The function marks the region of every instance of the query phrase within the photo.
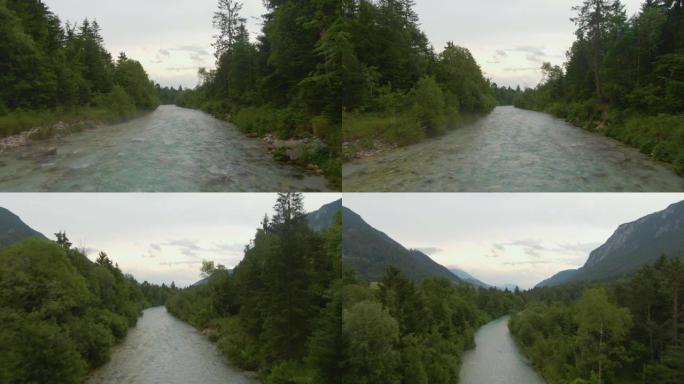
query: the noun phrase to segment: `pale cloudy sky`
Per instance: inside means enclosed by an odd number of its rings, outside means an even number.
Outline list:
[[[422,28],[437,51],[441,51],[448,41],[470,49],[486,76],[501,85],[534,87],[542,76],[539,69],[545,60],[559,65],[565,63],[565,53],[574,41],[574,32],[576,28],[570,20],[574,15],[572,7],[581,3],[581,0],[491,0],[483,1],[461,0],[416,0],[416,10],[420,18]],[[642,0],[623,0],[628,14],[633,15],[638,11]]]
[[[359,214],[372,226],[388,235],[406,247],[425,250],[436,261],[445,266],[456,266],[491,285],[515,284],[523,288],[530,288],[559,271],[582,266],[592,250],[604,243],[621,224],[633,221],[648,214],[665,209],[671,204],[684,200],[683,194],[352,194],[344,195],[344,205]]]
[[[141,62],[153,80],[167,86],[175,86],[194,87],[197,83],[197,70],[201,67],[213,68],[215,60],[211,46],[215,32],[212,26],[213,15],[217,8],[218,0],[43,0],[62,21],[79,22],[85,18],[96,19],[101,27],[106,47],[115,58],[123,50],[131,57]],[[248,19],[248,28],[255,37],[261,30],[261,16],[266,12],[261,0],[243,0],[242,16]]]
[[[145,280],[156,283],[175,281],[178,286],[186,286],[199,280],[199,269],[203,259],[233,267],[242,259],[244,247],[253,237],[264,215],[272,213],[276,198],[276,194],[40,194],[0,194],[0,206],[8,209],[17,215],[28,225],[50,238],[54,238],[53,234],[61,230],[65,231],[74,245],[91,251],[89,258],[94,259],[100,250],[104,250],[121,268],[125,273],[130,273],[140,282]],[[340,198],[341,194],[305,194],[305,205],[308,212]]]

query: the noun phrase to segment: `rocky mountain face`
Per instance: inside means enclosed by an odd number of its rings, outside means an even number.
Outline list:
[[[0,207],[0,246],[7,246],[31,237],[36,237],[46,239],[44,235],[31,228],[26,224],[16,215],[7,209]]]
[[[317,232],[322,232],[328,229],[334,223],[336,214],[342,209],[342,201],[341,199],[334,202],[325,205],[316,211],[311,212],[307,214],[307,218],[309,225],[311,229]]]
[[[602,245],[591,253],[585,265],[577,270],[564,271],[541,283],[537,286],[551,286],[570,282],[604,280],[614,279],[631,274],[646,265],[655,263],[661,256],[672,257],[684,257],[684,201],[672,205],[665,210],[648,215],[633,222],[620,225],[611,237]]]

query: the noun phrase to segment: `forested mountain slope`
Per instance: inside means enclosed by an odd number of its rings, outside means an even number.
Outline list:
[[[47,239],[44,235],[36,231],[23,222],[17,215],[4,208],[0,207],[0,247],[11,245],[27,238],[34,237],[43,239]]]

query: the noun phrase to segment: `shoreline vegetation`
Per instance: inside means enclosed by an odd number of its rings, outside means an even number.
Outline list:
[[[684,76],[684,6],[681,1],[646,1],[635,16],[628,18],[620,1],[584,1],[574,9],[578,15],[573,20],[577,27],[577,39],[567,53],[568,61],[561,67],[546,63],[542,66],[543,80],[536,88],[526,90],[515,97],[514,105],[519,108],[547,112],[580,127],[609,136],[637,149],[655,159],[670,164],[679,175],[684,176]]]
[[[449,42],[442,52],[436,53],[419,25],[419,20],[411,1],[383,1],[375,2],[360,0],[354,9],[348,11],[345,26],[349,41],[344,77],[342,134],[343,138],[343,160],[347,162],[355,158],[371,155],[380,151],[413,144],[431,137],[437,137],[466,123],[474,117],[489,113],[497,103],[490,81],[485,79],[480,68],[468,50]],[[381,51],[375,47],[385,47]]]
[[[343,5],[337,0],[325,0],[306,2],[268,0],[264,2],[267,12],[263,17],[263,28],[256,41],[252,40],[246,26],[247,20],[241,15],[242,3],[234,0],[219,0],[213,23],[218,32],[214,43],[216,66],[213,70],[199,69],[200,83],[195,89],[162,89],[178,106],[202,110],[222,120],[231,122],[247,135],[262,138],[269,136],[289,144],[276,148],[274,158],[281,161],[288,161],[314,171],[312,163],[325,175],[333,189],[340,189],[342,184],[340,152],[340,125],[342,120],[340,104],[342,64],[340,60],[345,48]]]
[[[534,289],[523,294],[527,304],[524,309],[511,317],[509,328],[520,349],[549,384],[630,383],[654,383],[671,384],[680,383],[684,377],[684,349],[680,344],[681,333],[678,315],[681,309],[678,299],[681,291],[684,266],[679,258],[663,258],[654,265],[642,268],[635,275],[609,283],[589,282]]]
[[[121,52],[115,61],[105,47],[98,22],[86,19],[80,23],[65,24],[40,1],[0,0],[0,29],[3,36],[0,46],[3,58],[0,62],[0,139],[5,139],[3,147],[21,144],[24,139],[38,140],[49,138],[55,135],[73,133],[99,125],[121,122],[157,108],[159,101],[155,88],[141,64]]]
[[[129,329],[135,326],[144,309],[161,305],[176,292],[175,286],[158,286],[144,282],[140,284],[131,276],[123,273],[104,251],[100,253],[95,262],[90,261],[84,251],[75,249],[64,233],[57,233],[57,242],[39,238],[31,238],[0,249],[0,318],[2,325],[0,332],[0,360],[3,364],[0,374],[0,383],[24,383],[47,382],[77,384],[84,383],[90,372],[108,362],[113,347],[123,341]]]

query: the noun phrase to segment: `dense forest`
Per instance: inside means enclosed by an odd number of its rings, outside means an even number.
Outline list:
[[[343,350],[339,321],[341,303],[338,290],[343,274],[341,268],[341,217],[331,228],[320,234],[309,229],[303,206],[303,198],[300,193],[279,194],[275,209],[275,215],[270,219],[266,217],[251,243],[246,248],[244,258],[233,271],[206,262],[202,269],[203,275],[210,278],[206,284],[193,286],[182,291],[167,302],[169,312],[199,328],[212,330],[212,338],[231,361],[241,368],[258,371],[266,383],[297,383],[302,382],[335,383],[341,375],[344,358],[339,358]]]
[[[31,128],[43,127],[40,131],[34,133],[34,139],[54,135],[53,125],[60,121],[70,124],[68,130],[80,130],[96,122],[113,122],[132,117],[140,111],[156,109],[158,102],[154,85],[149,79],[141,64],[121,53],[116,60],[105,50],[98,22],[86,20],[79,24],[65,24],[40,0],[0,0],[0,96],[0,137],[16,134]]]
[[[103,251],[94,263],[81,251],[73,247],[64,233],[57,233],[57,242],[33,238],[0,249],[0,359],[0,383],[82,383],[90,370],[109,361],[111,348],[125,337],[128,329],[135,325],[143,308],[159,304],[176,290],[144,283],[141,287],[132,276],[124,274]]]
[[[518,107],[550,112],[575,124],[602,133],[626,143],[659,160],[673,164],[680,174],[684,174],[684,58],[684,3],[679,0],[646,0],[638,13],[629,19],[623,6],[619,0],[586,0],[574,9],[578,13],[573,20],[577,27],[576,33],[577,39],[568,52],[568,60],[563,67],[545,63],[542,69],[544,77],[538,88],[526,90],[514,103]]]
[[[168,301],[167,307],[171,313],[201,329],[207,329],[229,359],[242,368],[258,371],[265,383],[452,383],[457,378],[462,351],[473,347],[473,336],[479,325],[523,307],[521,294],[456,284],[447,278],[428,278],[418,285],[391,266],[379,281],[371,283],[358,279],[355,273],[343,266],[341,259],[341,214],[330,229],[320,234],[308,229],[299,194],[282,194],[277,201],[275,217],[265,220],[245,252],[244,260],[232,271],[206,262],[202,270],[209,282],[185,289]]]
[[[406,145],[417,142],[427,137],[440,135],[464,122],[469,116],[489,112],[496,104],[489,82],[468,50],[449,42],[440,53],[434,51],[426,36],[420,29],[418,17],[413,8],[414,0],[353,0],[342,2],[344,17],[339,27],[339,41],[343,43],[341,52],[343,85],[342,106],[344,112],[343,129],[345,159],[353,158],[360,152],[372,148],[380,143],[395,145]]]
[[[530,303],[527,308],[513,317],[510,322],[510,329],[524,353],[528,356],[550,384],[563,383],[645,383],[673,384],[684,382],[684,317],[681,301],[681,295],[684,288],[684,265],[680,258],[670,259],[663,258],[653,266],[646,266],[631,278],[614,284],[568,285],[549,288],[538,288],[526,293],[524,298]]]
[[[249,134],[257,136],[272,134],[281,139],[304,139],[307,144],[303,155],[288,160],[304,165],[314,163],[321,167],[328,179],[337,186],[341,185],[339,153],[341,113],[340,106],[341,79],[340,74],[340,58],[345,40],[339,29],[341,21],[341,2],[337,0],[298,1],[294,0],[265,0],[267,14],[263,16],[263,31],[255,42],[251,40],[246,25],[246,19],[241,15],[242,3],[234,0],[219,0],[219,9],[214,16],[214,26],[218,31],[215,44],[216,70],[199,69],[200,85],[193,90],[185,90],[177,95],[176,104],[204,110],[222,119],[227,119]],[[283,154],[276,154],[276,158],[284,158]]]

